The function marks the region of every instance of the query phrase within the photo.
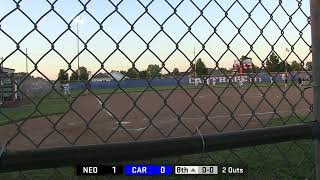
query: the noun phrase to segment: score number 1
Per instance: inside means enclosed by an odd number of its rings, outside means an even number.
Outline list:
[[[113,173],[116,174],[117,172],[117,168],[118,167],[114,166],[111,168],[113,169]]]
[[[121,166],[112,166],[111,169],[112,169],[112,173],[115,174],[123,174],[123,167]]]

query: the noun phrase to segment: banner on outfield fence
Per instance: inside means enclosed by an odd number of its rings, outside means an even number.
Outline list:
[[[125,79],[119,82],[115,80],[101,82],[91,80],[90,87],[93,89],[118,88],[119,86],[123,88],[148,87],[149,85],[154,86],[178,86],[178,79],[180,85],[187,85],[194,84],[196,79],[196,83],[219,84],[231,82],[237,82],[241,81],[245,83],[247,82],[264,83],[270,83],[271,81],[279,83],[284,82],[285,73],[275,74],[271,76],[267,73],[259,73],[257,74],[248,74],[240,76],[241,75],[229,75],[225,76],[223,75],[219,76],[201,77],[196,78],[192,76],[176,77],[176,79],[172,77],[155,78],[151,80],[139,79]],[[289,73],[288,79],[296,81],[300,77],[308,81],[311,77],[306,73],[297,75],[297,73]],[[84,82],[71,82],[70,85],[71,89],[84,89],[86,86]]]
[[[228,81],[233,82],[256,82],[260,83],[262,82],[262,78],[253,77],[245,76],[240,76],[230,77],[220,76],[222,77],[218,77],[200,78],[196,78],[190,77],[189,80],[189,84],[194,84],[196,80],[197,83],[205,83],[210,84],[223,83],[227,83]]]
[[[239,76],[241,75],[229,76],[219,76],[195,78],[193,77],[189,77],[189,84],[200,83],[213,84],[226,83],[230,81],[231,82],[240,82],[240,81],[244,83],[247,82],[264,83],[279,82],[283,82],[285,78],[285,73],[281,73],[270,76],[269,74],[265,73],[260,73],[258,74],[251,74],[245,75]],[[295,73],[291,73],[293,74],[288,74],[289,78],[289,80],[294,80],[294,81],[298,79],[298,77],[301,77],[302,79],[309,80],[310,78],[308,74],[302,74],[298,75]]]

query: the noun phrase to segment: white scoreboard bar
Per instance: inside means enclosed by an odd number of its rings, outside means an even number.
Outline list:
[[[208,174],[214,175],[218,174],[218,166],[175,166],[175,174],[178,175],[203,175]]]

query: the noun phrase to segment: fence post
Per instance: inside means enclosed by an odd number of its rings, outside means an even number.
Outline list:
[[[320,89],[319,85],[320,85],[320,35],[320,1],[318,0],[310,0],[310,7],[311,23],[312,45],[312,67],[313,67],[312,71],[313,81],[314,81],[313,86],[314,84],[313,90],[314,98],[313,107],[314,117],[320,124],[320,92],[319,94]],[[320,141],[318,138],[315,142],[315,153],[316,175],[316,179],[320,180]]]

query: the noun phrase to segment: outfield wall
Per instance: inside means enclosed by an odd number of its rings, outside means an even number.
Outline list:
[[[119,86],[122,88],[148,87],[149,85],[154,86],[177,86],[178,84],[176,79],[180,79],[180,85],[184,86],[187,85],[194,84],[195,79],[199,83],[207,82],[212,85],[214,81],[216,84],[220,84],[227,83],[229,78],[231,82],[239,82],[240,80],[245,83],[254,81],[256,83],[270,83],[270,75],[266,73],[260,73],[258,74],[245,74],[241,76],[239,75],[228,75],[226,76],[222,75],[218,76],[202,77],[195,78],[190,76],[178,77],[174,78],[172,77],[156,78],[148,81],[143,79],[128,79],[118,82],[114,80],[102,82],[90,82],[90,87],[93,89],[99,89],[116,88]],[[292,80],[296,81],[300,75],[301,78],[310,79],[309,74],[305,73],[300,73],[298,74],[294,72],[289,74],[289,81]],[[71,89],[84,89],[86,86],[84,82],[71,82],[70,85]],[[285,74],[284,73],[272,74],[274,82],[281,83],[285,81],[283,79]]]

